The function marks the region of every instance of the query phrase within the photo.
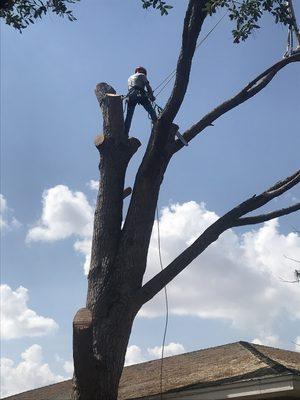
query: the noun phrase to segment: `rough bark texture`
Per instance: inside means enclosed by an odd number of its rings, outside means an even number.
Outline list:
[[[103,116],[103,133],[95,138],[95,143],[100,155],[100,181],[95,216],[86,308],[79,310],[74,319],[73,327],[74,361],[75,366],[73,400],[116,400],[128,342],[134,318],[142,305],[149,300],[185,268],[226,230],[232,227],[262,222],[300,209],[299,204],[269,213],[252,216],[244,215],[259,208],[296,185],[300,180],[299,171],[259,195],[248,199],[231,210],[213,224],[160,273],[143,285],[143,278],[146,267],[148,250],[155,214],[160,187],[167,167],[173,155],[182,148],[182,144],[174,139],[179,126],[173,123],[175,117],[182,104],[188,84],[192,61],[199,33],[206,15],[203,7],[208,0],[189,0],[183,30],[181,51],[178,60],[174,87],[166,106],[152,130],[144,156],[135,178],[133,189],[123,187],[128,163],[141,144],[136,138],[127,138],[124,133],[124,124],[121,98],[110,85],[103,83],[97,85],[96,94]],[[278,71],[291,62],[300,61],[298,54],[275,64],[252,81],[238,94],[212,111],[183,134],[188,142],[206,127],[222,115],[252,97],[269,84]],[[123,199],[131,194],[128,212],[123,217]]]
[[[99,135],[94,142],[100,154],[100,185],[95,213],[90,272],[88,278],[89,286],[86,306],[91,316],[91,321],[86,329],[79,329],[77,321],[81,313],[75,317],[73,326],[74,358],[75,367],[73,399],[117,399],[117,390],[132,324],[136,309],[130,300],[131,292],[131,284],[124,273],[123,256],[118,258],[123,262],[119,262],[117,257],[121,236],[123,197],[131,192],[127,189],[124,194],[124,182],[126,169],[130,159],[141,144],[136,138],[127,139],[124,135],[124,123],[121,97],[116,95],[114,89],[108,85],[104,83],[97,85],[96,93],[103,115],[103,135]],[[80,363],[85,364],[90,367],[84,368],[80,367]],[[82,356],[84,361],[79,361]]]

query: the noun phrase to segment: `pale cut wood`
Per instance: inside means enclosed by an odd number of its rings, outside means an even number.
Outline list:
[[[85,398],[87,399],[90,394],[94,380],[97,379],[96,374],[96,361],[93,356],[92,345],[93,341],[92,316],[91,312],[86,308],[81,308],[76,314],[73,321],[73,349],[74,369],[73,388],[72,399]],[[80,393],[78,392],[77,381],[77,376],[81,377]]]
[[[94,143],[97,148],[102,145],[105,139],[104,135],[97,135],[94,140]]]

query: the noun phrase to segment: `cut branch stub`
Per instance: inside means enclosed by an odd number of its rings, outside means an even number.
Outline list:
[[[90,311],[86,308],[82,308],[78,310],[75,316],[73,321],[73,325],[74,329],[81,330],[88,329],[91,327],[92,323],[92,315]]]
[[[93,349],[92,345],[93,341],[92,314],[87,308],[81,308],[76,314],[73,321],[73,347],[74,369],[74,384],[75,390],[72,398],[77,400],[79,398],[77,391],[79,391],[80,395],[89,393],[92,381],[95,377],[95,361],[93,355]]]
[[[91,359],[90,361],[87,357],[92,353],[86,349],[92,349],[92,315],[90,311],[86,308],[82,308],[76,312],[73,322],[73,346],[74,364],[83,368],[90,366]],[[84,367],[83,364],[87,364]],[[76,362],[76,358],[78,362],[80,363]]]
[[[129,196],[132,192],[132,188],[130,187],[126,187],[128,188],[124,189],[123,194],[123,199],[124,199]]]
[[[95,93],[97,98],[103,115],[103,139],[96,138],[97,144],[95,143],[97,147],[102,144],[105,138],[108,137],[114,138],[118,142],[126,140],[124,133],[124,121],[122,99],[122,95],[117,95],[115,91],[111,86],[106,83],[100,83],[96,85]]]

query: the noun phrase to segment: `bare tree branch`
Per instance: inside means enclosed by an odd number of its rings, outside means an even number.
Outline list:
[[[188,6],[184,21],[184,25],[182,37],[182,44],[180,53],[177,64],[175,81],[173,89],[169,99],[160,118],[165,123],[172,123],[183,101],[188,85],[192,61],[196,46],[198,37],[202,27],[203,22],[208,13],[205,10],[205,6],[208,0],[190,0]]]
[[[276,197],[284,193],[300,182],[300,171],[297,172],[284,180],[277,183],[267,190],[257,196],[255,195],[240,204],[221,217],[204,231],[195,241],[176,258],[163,270],[146,283],[138,292],[136,301],[141,306],[153,297],[165,286],[169,283],[193,261],[198,256],[211,244],[216,241],[221,234],[230,228],[235,226],[239,226],[240,221],[244,222],[247,218],[242,219],[241,216],[261,207]],[[299,205],[273,212],[274,217],[277,217],[280,211],[282,216],[299,209]],[[265,221],[260,221],[258,217],[249,217],[248,221],[252,224],[255,218],[257,218],[257,223]],[[242,222],[241,225],[247,225]]]
[[[248,100],[258,93],[267,86],[278,72],[287,65],[291,63],[300,61],[300,52],[287,58],[285,58],[276,63],[259,75],[234,96],[228,100],[224,102],[208,113],[194,125],[185,131],[183,135],[186,141],[189,142],[197,135],[202,132],[205,128],[209,126],[217,119],[224,114]],[[183,143],[176,141],[173,146],[173,153],[175,153],[183,147]]]
[[[298,203],[294,205],[286,208],[281,209],[271,212],[259,215],[249,217],[239,218],[235,226],[242,226],[247,225],[256,224],[268,221],[281,216],[287,215],[296,211],[300,210],[300,203]]]
[[[283,180],[278,182],[274,185],[261,194],[257,196],[255,195],[249,199],[242,203],[234,209],[235,211],[235,217],[239,218],[244,215],[259,208],[263,206],[269,202],[273,199],[281,195],[293,187],[300,182],[300,170],[295,173],[289,177]]]

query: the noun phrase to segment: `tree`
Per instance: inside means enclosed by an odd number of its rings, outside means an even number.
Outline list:
[[[31,24],[35,23],[37,19],[40,19],[48,13],[49,11],[54,13],[61,17],[66,16],[69,21],[75,21],[76,19],[71,10],[67,9],[69,4],[73,4],[81,0],[5,0],[0,0],[0,18],[4,19],[6,24],[11,26],[21,32]],[[161,15],[167,15],[169,9],[173,7],[169,5],[164,1],[160,0],[141,0],[144,8],[146,9],[152,7],[160,11]]]
[[[33,23],[38,19],[40,19],[50,11],[62,17],[65,16],[71,21],[76,20],[71,10],[68,9],[68,3],[71,4],[81,0],[48,0],[44,1],[40,0],[0,0],[0,17],[4,19],[6,24],[11,26],[21,32],[28,26]]]
[[[121,98],[109,84],[103,83],[97,84],[96,93],[103,116],[103,134],[94,141],[100,155],[100,183],[95,213],[93,238],[86,308],[78,311],[73,321],[74,383],[73,400],[91,399],[112,400],[117,399],[118,386],[124,363],[126,350],[134,318],[141,307],[169,283],[224,232],[230,228],[260,223],[300,210],[300,203],[268,213],[248,215],[294,187],[300,180],[300,170],[278,182],[262,193],[251,197],[234,207],[209,227],[186,249],[163,270],[143,285],[143,278],[146,268],[148,250],[160,188],[169,162],[184,145],[174,137],[178,127],[173,122],[181,106],[187,90],[192,62],[199,34],[206,17],[221,7],[231,7],[232,19],[236,19],[237,25],[234,35],[236,41],[245,39],[250,32],[257,27],[255,22],[262,15],[255,12],[261,7],[273,13],[278,20],[282,20],[283,1],[243,1],[238,10],[234,1],[189,0],[184,20],[181,49],[177,63],[175,83],[170,97],[152,130],[144,156],[137,172],[127,213],[123,216],[123,206],[124,190],[124,180],[128,163],[139,147],[141,142],[134,137],[127,139],[123,133],[124,125]],[[278,72],[288,64],[300,61],[300,52],[279,61],[265,70],[231,98],[219,105],[184,132],[183,136],[189,143],[221,116],[253,97],[269,84]],[[275,2],[281,9],[275,11]]]
[[[258,21],[262,16],[264,11],[271,13],[275,18],[276,23],[281,22],[285,24],[289,24],[293,23],[293,18],[289,10],[289,3],[285,0],[242,0],[238,2],[234,0],[207,0],[205,3],[206,12],[210,15],[216,12],[218,8],[223,7],[228,9],[230,19],[236,21],[236,27],[233,31],[234,41],[238,43],[241,40],[245,40],[253,29],[259,29]],[[27,27],[38,19],[40,19],[50,11],[62,17],[66,16],[71,21],[75,21],[76,19],[71,10],[67,9],[69,4],[73,4],[81,0],[0,0],[0,18],[4,19],[6,24],[10,25],[21,32]],[[168,4],[163,0],[140,0],[144,9],[152,8],[160,11],[160,15],[167,15],[172,6]]]

